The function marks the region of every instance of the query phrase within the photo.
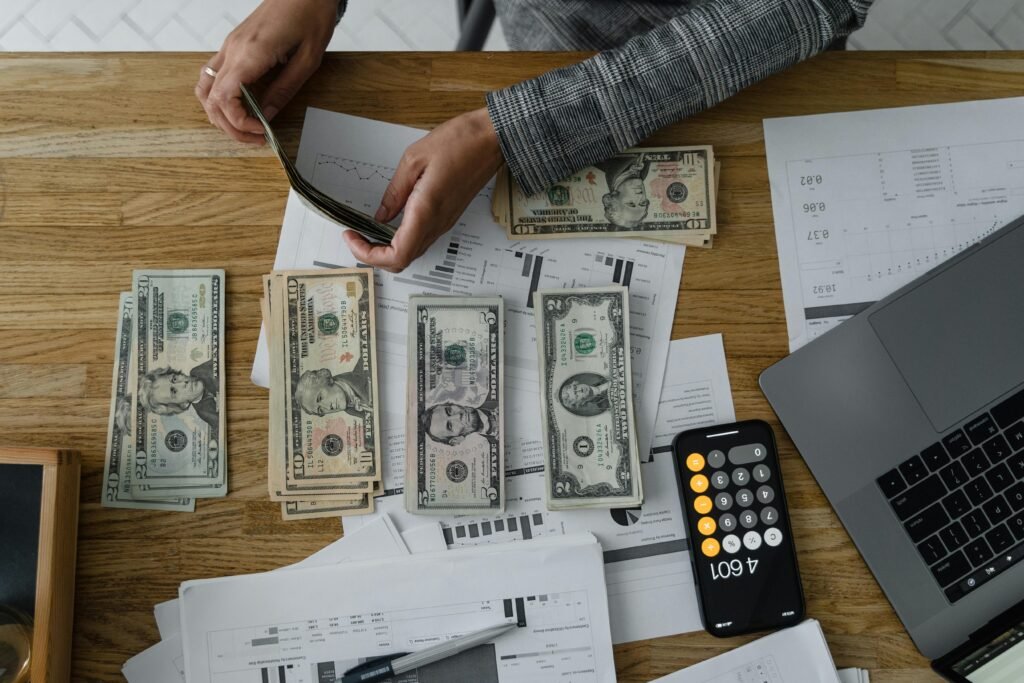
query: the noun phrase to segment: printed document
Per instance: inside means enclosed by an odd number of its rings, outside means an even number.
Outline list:
[[[585,531],[595,533],[603,547],[614,643],[623,643],[702,629],[689,558],[685,520],[678,493],[671,448],[673,437],[682,430],[735,421],[735,417],[721,334],[671,341],[650,454],[641,465],[646,500],[640,508],[551,512],[546,509],[542,452],[535,453],[532,467],[522,467],[521,454],[511,451],[506,472],[507,508],[503,515],[438,517],[450,547],[492,544]],[[424,524],[424,517],[406,513],[402,494],[404,451],[384,462],[384,496],[376,498],[377,514],[346,519],[345,529],[354,529],[373,521],[378,513],[389,515],[403,531]],[[540,413],[534,401],[532,413]]]
[[[774,119],[763,122],[780,267],[791,352],[1023,214],[1024,202],[1024,98],[981,101]]]
[[[180,601],[175,599],[155,605],[154,614],[162,641],[129,660],[122,669],[129,683],[184,683],[184,661],[181,640]],[[327,546],[304,560],[276,571],[331,565],[349,561],[409,556],[410,550],[405,542],[406,535],[400,535],[389,517],[381,516],[373,522]],[[419,533],[409,535],[417,547],[424,549],[442,549],[446,547],[439,528],[436,524],[420,527]]]
[[[653,683],[839,683],[839,678],[819,622],[809,619],[796,626],[785,629],[688,668],[658,679]]]
[[[413,651],[497,624],[514,623],[519,627],[493,641],[418,670],[412,680],[487,683],[562,681],[603,683],[616,681],[600,546],[591,534],[578,534],[499,547],[462,549],[389,560],[361,562],[184,583],[180,592],[185,667],[189,683],[235,683],[272,680],[276,683],[334,683],[348,669],[372,658]]]

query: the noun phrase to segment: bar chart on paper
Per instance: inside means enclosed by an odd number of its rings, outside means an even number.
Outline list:
[[[765,122],[777,240],[792,351],[983,239],[1024,212],[1024,141],[1013,123],[1024,113],[1024,100],[997,100],[990,103],[967,103],[771,120]]]

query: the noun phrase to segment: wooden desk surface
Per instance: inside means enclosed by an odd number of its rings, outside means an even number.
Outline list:
[[[269,570],[299,560],[339,536],[336,519],[284,523],[266,491],[267,394],[248,380],[260,322],[260,276],[272,268],[287,190],[285,176],[268,150],[237,145],[210,126],[191,92],[205,54],[16,55],[0,57],[0,442],[80,450],[83,455],[73,681],[117,681],[123,661],[157,641],[152,605],[175,596],[178,584],[185,579]],[[660,131],[649,144],[713,144],[723,167],[718,209],[720,232],[713,251],[688,250],[672,337],[723,332],[738,417],[771,420],[778,432],[809,614],[822,622],[838,666],[868,667],[877,683],[934,680],[757,387],[757,373],[788,352],[761,124],[766,117],[1013,96],[1024,92],[1024,53],[829,53],[751,88],[711,111]],[[118,296],[137,268],[226,268],[230,494],[225,500],[198,502],[195,514],[103,509],[99,504]],[[484,92],[582,58],[563,54],[439,54],[333,55],[281,118],[285,140],[296,150],[303,110],[309,105],[426,128],[484,103]],[[717,654],[746,640],[719,641],[702,632],[621,646],[614,649],[621,681],[643,682]]]

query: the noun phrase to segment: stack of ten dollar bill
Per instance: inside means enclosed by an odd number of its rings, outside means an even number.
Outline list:
[[[269,344],[271,377],[268,458],[270,500],[281,501],[283,519],[347,516],[374,512],[374,495],[381,488],[381,454],[373,272],[368,268],[275,272],[264,278],[263,318]]]

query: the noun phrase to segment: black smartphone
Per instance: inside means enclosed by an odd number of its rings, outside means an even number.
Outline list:
[[[774,436],[770,425],[758,419],[682,432],[674,439],[673,452],[680,494],[686,516],[692,563],[703,626],[712,635],[723,637],[795,625],[804,620],[805,604]]]

